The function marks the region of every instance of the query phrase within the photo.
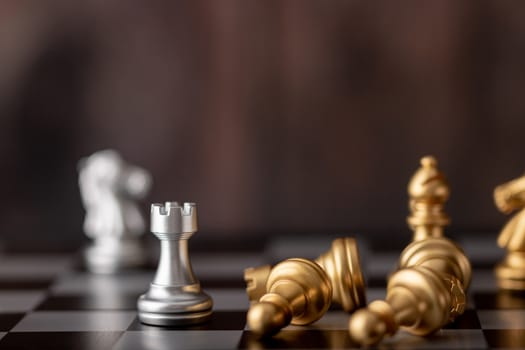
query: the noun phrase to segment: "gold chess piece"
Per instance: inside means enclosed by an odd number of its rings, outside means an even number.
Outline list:
[[[504,260],[497,265],[495,269],[499,287],[503,289],[520,291],[525,289],[525,175],[496,187],[494,191],[494,199],[497,207],[502,213],[509,214],[518,211],[507,223],[501,231],[498,237],[497,243],[501,248],[505,248],[508,252]]]
[[[258,302],[252,303],[247,315],[247,321],[250,328],[253,332],[261,336],[273,335],[288,324],[301,325],[306,325],[316,321],[328,310],[332,297],[332,287],[326,272],[316,263],[306,259],[292,258],[279,263],[271,270],[266,283],[266,292]]]
[[[469,287],[472,274],[472,268],[469,260],[461,248],[451,240],[443,237],[437,238],[429,238],[425,240],[413,242],[406,247],[400,255],[399,264],[400,269],[413,266],[424,266],[442,274],[451,275],[458,279],[465,290]]]
[[[461,249],[453,242],[443,237],[432,237],[425,240],[415,241],[408,245],[401,254],[399,262],[400,269],[391,276],[388,283],[386,301],[374,301],[366,309],[358,310],[349,321],[349,329],[352,339],[363,345],[372,345],[377,343],[385,336],[394,335],[400,327],[414,335],[429,335],[453,320],[464,312],[466,301],[465,292],[469,285],[472,273],[470,262]]]
[[[422,240],[431,237],[443,237],[443,228],[449,224],[450,220],[448,216],[444,211],[444,205],[449,197],[449,185],[444,175],[437,167],[437,160],[431,156],[426,156],[420,159],[420,168],[415,172],[410,181],[408,186],[409,202],[409,208],[411,213],[407,219],[407,223],[413,232],[413,241]]]
[[[244,273],[244,278],[246,285],[246,291],[248,298],[251,303],[256,302],[266,293],[266,285],[268,277],[272,269],[272,265],[264,265],[262,266],[245,268]]]
[[[352,238],[338,238],[332,242],[331,249],[320,256],[315,260],[326,272],[330,280],[333,290],[332,303],[341,306],[346,312],[350,312],[362,306],[366,305],[366,300],[364,280],[361,268],[359,253],[356,241]],[[266,283],[271,270],[271,265],[266,265],[258,267],[246,269],[244,275],[247,286],[246,290],[250,301],[255,302],[259,300],[266,292]]]
[[[440,274],[433,270],[424,266],[414,266],[399,270],[390,277],[387,288],[387,296],[385,301],[380,300],[370,303],[367,308],[356,311],[349,321],[349,331],[352,339],[362,345],[374,345],[381,341],[382,337],[394,335],[400,327],[416,335],[427,335],[434,332],[450,321],[457,311],[463,308],[465,296],[458,280],[452,276],[448,279],[444,279]]]

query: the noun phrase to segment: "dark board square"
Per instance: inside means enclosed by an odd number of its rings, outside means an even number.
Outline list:
[[[501,291],[496,292],[478,292],[473,294],[474,304],[475,302],[476,309],[525,309],[525,293],[521,292]]]
[[[211,238],[203,239],[203,235],[198,235],[190,240],[190,251],[193,253],[212,253],[223,252],[226,254],[247,253],[258,254],[263,254],[267,244],[268,238],[266,234],[260,234],[256,233],[252,235],[251,234],[249,239],[234,239],[226,240],[219,238]]]
[[[40,311],[45,310],[135,310],[137,301],[138,295],[89,295],[85,296],[49,296],[35,309]]]
[[[4,332],[8,331],[14,327],[22,318],[25,315],[22,313],[0,313],[0,331]]]
[[[471,309],[467,309],[463,314],[456,318],[453,322],[449,324],[444,327],[446,329],[481,329],[481,325],[479,319],[475,310]]]
[[[201,324],[189,326],[177,326],[163,327],[147,325],[142,323],[136,318],[129,327],[127,331],[154,330],[242,330],[245,328],[246,318],[246,312],[238,311],[214,311],[210,320]]]
[[[30,332],[16,333],[9,333],[0,340],[0,349],[18,349],[69,350],[73,349],[78,350],[98,350],[111,349],[123,332],[44,332],[40,333],[34,332]]]
[[[286,348],[309,349],[330,349],[357,348],[356,344],[352,342],[347,330],[318,330],[306,329],[304,330],[284,330],[272,337],[268,338],[261,338],[250,331],[244,331],[237,348],[244,349],[281,349]]]
[[[5,278],[0,278],[0,290],[28,290],[43,289],[47,289],[51,284],[54,280],[47,278],[35,278],[27,279]]]
[[[487,259],[489,258],[482,260],[470,260],[473,269],[480,270],[484,269],[491,270],[492,270],[497,263],[497,259]]]
[[[222,278],[218,275],[216,278],[208,277],[200,278],[200,283],[203,289],[222,288],[228,289],[229,288],[238,288],[243,289],[247,286],[241,275],[239,278]]]
[[[487,342],[491,348],[523,348],[525,341],[525,329],[515,329],[511,330],[505,329],[503,330],[485,330],[483,331],[485,338]]]
[[[378,234],[375,238],[368,241],[370,247],[372,251],[377,253],[394,252],[401,252],[412,239],[412,234],[408,230],[403,232],[396,232],[392,234],[392,237],[382,237]]]
[[[372,288],[386,288],[387,284],[387,277],[385,276],[381,277],[370,277],[368,278],[366,283],[367,287]]]

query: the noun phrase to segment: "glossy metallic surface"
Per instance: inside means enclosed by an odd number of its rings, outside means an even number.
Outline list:
[[[424,266],[432,269],[440,273],[451,275],[458,279],[466,290],[468,288],[472,277],[472,270],[470,262],[461,248],[455,242],[443,237],[441,238],[429,238],[425,240],[413,242],[406,247],[400,255],[399,264],[399,269],[412,266]]]
[[[414,233],[413,240],[421,240],[430,237],[439,237],[443,236],[443,227],[449,224],[450,220],[444,211],[444,204],[448,200],[450,191],[448,183],[444,175],[437,167],[437,160],[431,156],[425,156],[420,161],[420,167],[411,178],[408,187],[408,193],[410,198],[409,205],[410,214],[407,219],[407,223]]]
[[[246,285],[246,292],[251,303],[256,302],[266,293],[266,284],[267,280],[272,268],[270,265],[262,265],[262,266],[246,268],[244,271],[244,278]]]
[[[332,287],[328,277],[323,269],[317,263],[304,259],[295,258],[285,260],[274,267],[268,277],[266,288],[267,292],[262,296],[258,302],[252,304],[247,315],[247,321],[250,329],[255,333],[261,336],[269,336],[276,333],[289,324],[300,325],[306,325],[316,321],[328,310],[332,297]]]
[[[386,336],[392,336],[400,328],[414,335],[426,336],[435,332],[464,312],[466,305],[466,291],[470,283],[472,276],[471,264],[461,248],[449,239],[442,237],[429,237],[425,239],[413,241],[402,251],[398,265],[398,270],[389,279],[387,287],[387,296],[385,301],[374,301],[366,309],[358,310],[351,318],[349,322],[349,332],[352,339],[362,345],[373,345],[378,343]]]
[[[357,243],[354,238],[340,238],[333,241],[331,249],[327,252],[321,255],[316,261],[327,273],[333,288],[333,302],[341,307],[347,312],[351,312],[358,308],[366,305],[366,300],[365,285],[361,267]]]
[[[188,251],[188,240],[197,229],[197,211],[195,203],[184,203],[182,207],[176,202],[168,202],[164,205],[160,204],[153,204],[151,208],[151,231],[161,240],[161,250],[158,268],[154,279],[147,293],[141,296],[138,301],[138,313],[140,321],[147,324],[164,326],[200,323],[210,318],[212,311],[212,299],[201,290],[200,284],[193,272]]]
[[[358,248],[355,239],[347,237],[348,238],[339,238],[333,241],[331,249],[320,256],[315,260],[326,272],[332,285],[333,291],[332,303],[340,306],[347,312],[351,312],[358,308],[366,305],[366,298],[364,278],[362,272]],[[266,281],[272,269],[268,264],[260,267],[246,269],[244,273],[244,278],[247,285],[247,294],[251,302],[257,302],[266,292]]]
[[[429,268],[422,266],[414,266],[399,270],[390,277],[387,288],[387,296],[385,301],[374,301],[367,308],[356,311],[349,321],[349,332],[353,340],[362,345],[374,345],[381,341],[384,336],[394,335],[400,327],[415,335],[428,335],[436,331],[449,322],[451,318],[451,312],[457,312],[457,310],[464,310],[464,293],[462,288],[457,288],[460,283],[452,277],[452,282],[443,278],[440,274]]]

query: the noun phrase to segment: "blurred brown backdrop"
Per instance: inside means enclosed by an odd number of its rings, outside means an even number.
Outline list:
[[[83,212],[78,195],[76,165],[78,159],[103,148],[116,148],[129,160],[150,169],[156,184],[147,202],[177,199],[199,202],[201,231],[210,237],[219,237],[311,232],[360,232],[391,236],[408,233],[404,222],[407,212],[406,184],[423,154],[436,154],[453,187],[448,209],[454,223],[448,232],[496,231],[505,220],[492,203],[493,186],[521,174],[525,168],[522,152],[525,127],[525,2],[511,1],[258,1],[124,1],[8,0],[0,2],[0,155],[1,164],[0,229],[6,242],[53,242],[73,245],[82,240]]]

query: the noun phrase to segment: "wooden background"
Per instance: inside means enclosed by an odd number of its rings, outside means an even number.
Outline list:
[[[451,232],[497,231],[506,219],[493,206],[492,189],[499,183],[521,175],[525,169],[525,2],[513,1],[256,1],[244,0],[176,2],[153,0],[116,1],[10,0],[0,2],[0,183],[0,233],[7,242],[54,242],[73,245],[81,241],[83,212],[78,195],[76,165],[79,158],[104,148],[116,148],[129,160],[150,169],[156,184],[144,207],[147,213],[148,203],[175,199],[199,202],[201,230],[214,237],[313,232],[365,232],[388,235],[406,234],[407,182],[422,155],[435,154],[453,189],[447,209],[452,218]]]

